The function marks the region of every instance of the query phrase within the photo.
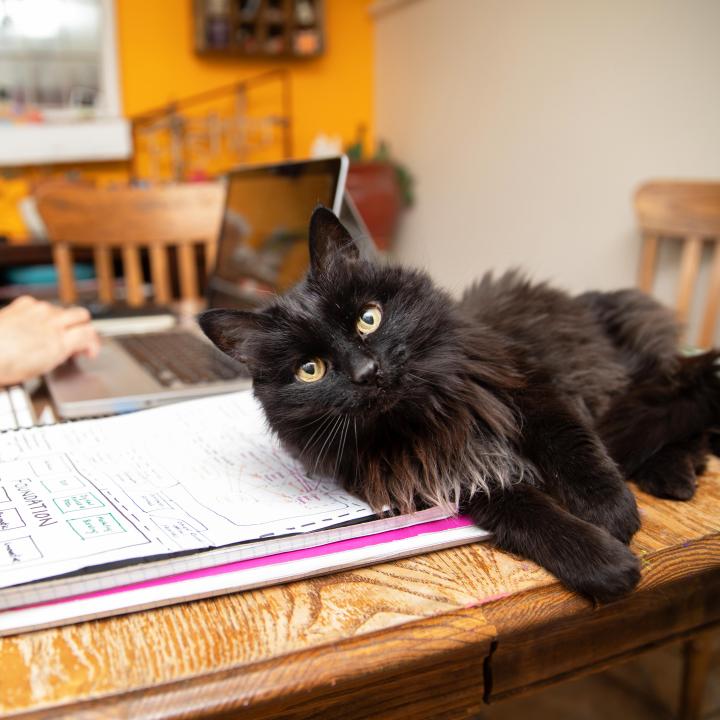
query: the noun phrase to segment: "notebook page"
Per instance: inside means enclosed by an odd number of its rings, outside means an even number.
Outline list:
[[[300,465],[282,450],[266,428],[264,415],[249,391],[165,406],[129,415],[36,428],[0,435],[0,588],[98,564],[308,531],[373,515],[369,506],[347,493],[330,479],[306,476]]]

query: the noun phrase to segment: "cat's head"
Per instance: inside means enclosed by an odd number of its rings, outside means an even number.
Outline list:
[[[310,268],[305,280],[258,311],[211,310],[199,317],[203,330],[220,349],[250,367],[255,393],[263,406],[270,425],[285,446],[296,454],[310,471],[332,474],[378,509],[391,505],[407,512],[418,502],[452,506],[459,496],[460,469],[481,464],[481,457],[472,454],[470,438],[474,432],[508,433],[513,421],[512,414],[491,389],[513,386],[514,380],[504,348],[477,324],[461,316],[458,306],[422,272],[366,260],[346,229],[328,209],[318,207],[309,222]],[[479,470],[470,479],[487,475]]]
[[[348,415],[362,425],[389,413],[401,418],[425,401],[428,377],[436,381],[453,361],[448,345],[454,331],[453,303],[445,293],[435,288],[425,273],[380,264],[363,258],[357,244],[332,212],[319,206],[313,213],[309,226],[310,268],[305,280],[258,311],[212,310],[200,316],[200,325],[209,338],[225,353],[247,364],[253,376],[255,393],[263,405],[273,428],[283,437],[283,432],[325,414]]]

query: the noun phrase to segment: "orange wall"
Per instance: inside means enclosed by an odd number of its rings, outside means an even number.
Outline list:
[[[237,81],[273,68],[290,67],[292,80],[294,156],[306,156],[315,134],[339,135],[346,145],[355,138],[358,125],[363,124],[372,139],[373,59],[373,34],[368,10],[371,0],[325,0],[325,53],[317,59],[260,61],[237,58],[205,58],[195,55],[193,47],[192,0],[116,0],[119,67],[123,113],[132,116],[183,97]],[[40,178],[74,171],[101,184],[126,181],[129,172],[125,163],[86,163],[16,169],[0,173],[0,233],[21,243],[28,235],[17,209],[17,202],[32,190],[32,183]]]
[[[371,0],[325,0],[325,52],[320,58],[309,60],[284,60],[262,61],[237,58],[202,58],[193,51],[192,0],[116,0],[121,82],[124,114],[131,116],[185,96],[230,83],[273,68],[287,66],[291,69],[294,119],[293,144],[295,155],[306,155],[317,132],[341,136],[346,143],[354,139],[358,124],[364,124],[371,131],[373,87],[373,43],[371,21],[367,11]]]

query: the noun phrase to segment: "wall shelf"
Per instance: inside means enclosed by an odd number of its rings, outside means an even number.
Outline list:
[[[319,56],[324,51],[324,9],[322,0],[194,0],[195,49],[198,54],[209,56],[235,56],[259,58],[311,58]]]

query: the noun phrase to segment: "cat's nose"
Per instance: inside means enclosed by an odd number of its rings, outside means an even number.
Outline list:
[[[350,366],[350,374],[353,381],[358,384],[366,384],[371,382],[377,377],[378,367],[376,360],[370,357],[364,356],[351,360]]]

